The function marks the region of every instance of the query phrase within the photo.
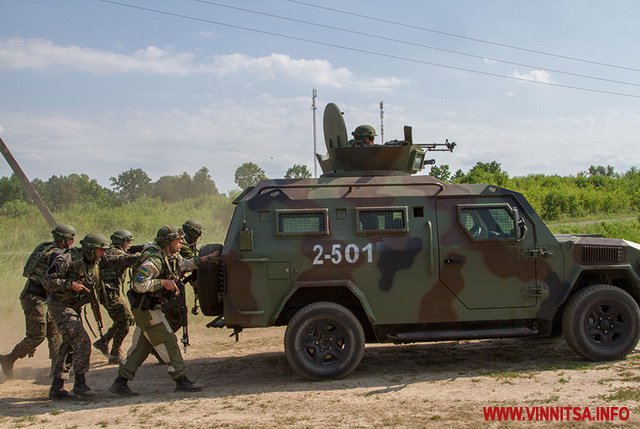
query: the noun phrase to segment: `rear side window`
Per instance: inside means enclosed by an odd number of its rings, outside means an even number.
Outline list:
[[[309,235],[313,236],[324,235],[328,235],[328,212],[325,208],[320,210],[276,210],[276,235],[285,237],[290,236],[305,236]]]
[[[356,208],[356,218],[357,232],[362,234],[377,233],[404,233],[408,231],[407,222],[407,207],[390,207],[388,208]]]
[[[515,236],[513,212],[509,206],[505,205],[497,206],[458,206],[458,219],[460,224],[471,239],[479,241],[504,240],[515,240]]]

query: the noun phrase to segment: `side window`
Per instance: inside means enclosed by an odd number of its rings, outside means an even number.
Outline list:
[[[460,224],[472,240],[485,241],[515,240],[514,218],[512,209],[507,205],[488,206],[480,205],[473,206],[459,206],[458,211],[458,219]]]
[[[356,218],[357,232],[361,234],[382,233],[405,233],[408,231],[407,220],[407,207],[386,207],[384,208],[356,208]]]
[[[321,209],[319,210],[276,210],[276,235],[280,237],[288,237],[328,235],[329,231],[328,226],[328,209]]]

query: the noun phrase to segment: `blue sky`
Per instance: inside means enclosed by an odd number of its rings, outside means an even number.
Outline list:
[[[466,171],[478,162],[498,161],[511,177],[537,173],[573,175],[593,165],[612,165],[620,173],[640,164],[637,139],[640,133],[640,31],[637,23],[640,3],[633,1],[405,1],[263,0],[259,1],[119,0],[114,3],[97,0],[2,0],[0,7],[0,135],[31,178],[46,179],[55,174],[86,173],[108,187],[110,177],[130,168],[142,168],[155,180],[164,175],[191,174],[206,165],[222,193],[235,188],[234,172],[243,162],[255,162],[272,178],[281,177],[292,164],[305,164],[313,172],[312,89],[317,89],[317,150],[325,154],[322,132],[322,109],[331,101],[341,106],[349,129],[366,122],[380,128],[379,101],[384,101],[384,140],[402,138],[402,125],[412,125],[415,141],[430,143],[451,140],[459,143],[455,153],[435,154],[438,163]],[[0,176],[10,175],[9,166],[1,162]]]

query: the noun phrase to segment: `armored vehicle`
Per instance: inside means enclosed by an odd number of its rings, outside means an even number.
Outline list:
[[[405,128],[405,139],[367,147],[349,145],[343,118],[338,107],[330,103],[324,111],[324,128],[327,156],[318,157],[324,174],[318,179],[264,180],[239,195],[219,262],[199,271],[201,305],[205,315],[218,316],[209,326],[232,328],[236,334],[246,327],[286,326],[284,346],[289,365],[304,378],[315,380],[344,377],[353,372],[363,357],[365,343],[407,343],[447,340],[564,335],[572,349],[591,361],[622,359],[635,348],[640,336],[640,245],[623,240],[581,235],[553,235],[522,194],[495,186],[447,184],[425,175],[412,175],[424,168],[426,151],[453,148],[452,142],[443,147],[413,145],[410,128]]]

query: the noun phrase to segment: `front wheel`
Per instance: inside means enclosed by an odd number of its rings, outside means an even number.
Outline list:
[[[623,358],[635,348],[640,338],[640,310],[637,303],[628,293],[621,289],[610,285],[592,285],[578,292],[572,297],[563,314],[562,328],[566,341],[573,350],[590,360],[597,361],[615,360]]]
[[[332,302],[318,302],[306,306],[299,310],[291,319],[287,326],[284,342],[286,356],[293,369],[304,378],[311,380],[336,379],[342,378],[352,373],[359,364],[363,356],[365,340],[362,326],[354,314],[343,306]]]

